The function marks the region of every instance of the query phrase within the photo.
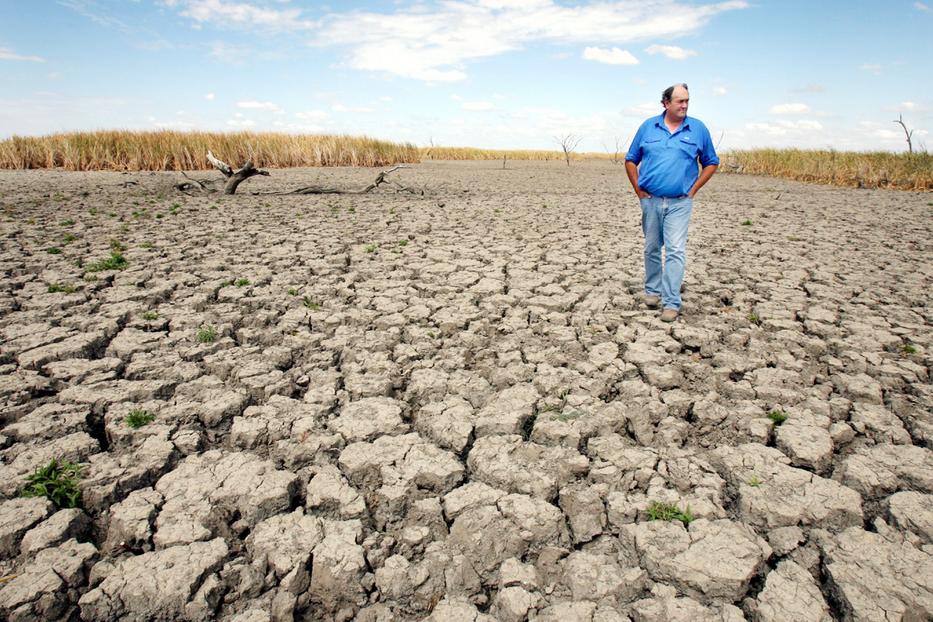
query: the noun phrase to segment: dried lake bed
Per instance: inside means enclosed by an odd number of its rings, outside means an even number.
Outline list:
[[[289,196],[270,194],[313,184],[355,189],[372,182],[378,168],[281,169],[243,183],[236,196],[187,196],[172,189],[180,173],[1,171],[0,189],[0,619],[370,620],[635,620],[923,620],[933,617],[933,391],[930,379],[933,264],[933,195],[832,187],[720,173],[697,197],[691,228],[683,314],[670,326],[641,305],[642,245],[639,208],[621,167],[607,162],[496,162],[425,162],[391,175],[425,193]],[[25,478],[54,458],[81,464],[81,508],[61,509],[43,497],[19,497]]]

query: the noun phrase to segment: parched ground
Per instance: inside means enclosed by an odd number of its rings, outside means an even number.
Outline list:
[[[699,195],[691,228],[684,313],[672,326],[641,306],[641,215],[621,168],[607,163],[426,163],[392,174],[426,195],[296,196],[252,195],[316,183],[354,188],[370,183],[377,170],[289,170],[245,182],[237,196],[188,197],[174,192],[175,173],[1,172],[0,194],[0,619],[115,620],[552,620],[556,621],[923,620],[933,617],[933,392],[930,379],[933,198],[927,194],[856,190],[721,174]],[[82,463],[82,509],[58,509],[46,500],[16,495],[28,475],[54,458]],[[126,258],[125,269],[92,271],[113,252]]]

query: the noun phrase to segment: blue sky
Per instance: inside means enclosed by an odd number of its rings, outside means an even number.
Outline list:
[[[492,148],[556,149],[555,136],[572,133],[583,137],[579,150],[611,151],[628,141],[643,118],[660,112],[660,91],[669,84],[684,81],[691,87],[690,115],[705,120],[721,149],[767,147],[906,150],[903,132],[893,121],[900,113],[914,133],[914,146],[933,148],[933,89],[929,64],[933,54],[933,2],[902,1],[638,0],[634,1],[478,0],[319,3],[301,0],[5,0],[0,33],[0,137],[98,129],[239,130],[354,134],[415,143]]]

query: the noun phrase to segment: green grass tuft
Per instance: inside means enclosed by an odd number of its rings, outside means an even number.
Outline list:
[[[149,310],[144,313],[142,317],[144,319],[148,321],[156,320],[159,316],[157,312],[153,310]]]
[[[128,427],[135,429],[141,428],[155,420],[155,416],[145,410],[139,409],[133,409],[125,418],[125,422]]]
[[[321,305],[318,303],[312,300],[307,296],[303,296],[303,305],[307,308],[312,311],[317,311],[321,309]]]
[[[752,225],[752,221],[750,219],[746,219],[740,223],[743,226],[748,226]]]
[[[53,459],[44,467],[37,468],[34,473],[26,478],[26,483],[19,492],[20,497],[45,497],[54,503],[58,509],[81,507],[81,493],[78,483],[80,479],[80,466],[74,463]]]
[[[232,283],[237,287],[242,287],[247,286],[251,284],[248,278],[241,278],[236,280]]]
[[[48,287],[48,293],[64,293],[69,294],[74,293],[77,291],[75,286],[68,284],[50,284]]]
[[[50,247],[46,249],[46,252],[50,254],[57,255],[62,253],[61,249],[57,247]]]
[[[649,521],[661,520],[666,521],[671,521],[678,520],[687,526],[696,518],[692,513],[689,506],[682,510],[675,504],[664,502],[652,501],[647,509],[647,516]]]
[[[111,270],[123,270],[128,266],[128,262],[125,258],[119,251],[113,250],[110,257],[93,262],[87,265],[85,269],[89,272],[97,272]]]
[[[218,335],[216,328],[212,325],[203,325],[198,331],[196,336],[198,343],[211,343],[215,341]]]
[[[768,413],[767,416],[774,424],[775,426],[779,426],[783,424],[788,418],[787,414],[782,411],[778,410],[773,410]]]

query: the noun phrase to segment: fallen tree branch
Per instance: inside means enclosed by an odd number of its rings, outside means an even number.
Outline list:
[[[366,194],[383,184],[391,184],[395,186],[397,192],[409,192],[413,194],[417,194],[424,195],[424,189],[419,190],[404,186],[392,180],[385,179],[389,174],[397,170],[411,167],[402,165],[398,165],[390,169],[379,173],[374,181],[361,189],[355,190],[347,190],[313,185],[282,193],[275,193],[290,195],[297,194],[301,195],[308,194]]]

